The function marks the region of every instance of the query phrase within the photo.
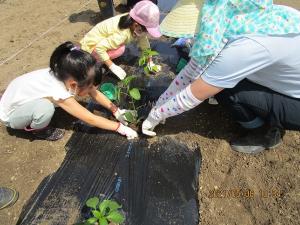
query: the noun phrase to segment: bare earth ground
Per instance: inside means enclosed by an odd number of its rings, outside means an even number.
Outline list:
[[[190,118],[188,113],[180,117],[185,127],[176,127],[176,119],[169,120],[166,126],[158,128],[160,133],[174,136],[187,143],[196,143],[200,144],[203,161],[200,179],[199,195],[201,220],[203,225],[252,225],[256,224],[263,225],[273,224],[292,225],[300,224],[300,193],[299,152],[300,136],[299,132],[287,132],[284,138],[284,143],[276,149],[254,156],[238,154],[230,150],[228,143],[229,137],[236,136],[241,131],[231,120],[229,116],[218,107],[204,104],[197,109],[197,117]],[[17,76],[30,71],[47,66],[50,54],[59,43],[67,40],[78,41],[91,27],[97,20],[98,4],[93,0],[79,12],[75,11],[89,1],[53,0],[48,1],[34,0],[0,0],[0,25],[1,29],[0,38],[0,61],[4,60],[29,43],[49,28],[66,18],[60,25],[52,30],[15,58],[0,67],[0,90],[4,90],[9,82]],[[61,141],[53,143],[42,141],[32,141],[21,134],[11,134],[1,124],[0,141],[0,186],[8,186],[16,188],[20,193],[20,199],[13,207],[0,211],[0,225],[11,225],[15,224],[24,205],[44,178],[55,171],[60,165],[65,155],[64,146],[72,133],[67,125],[67,136]],[[300,2],[295,0],[277,1],[278,3],[290,5],[300,9]],[[56,119],[56,123],[62,120],[62,115],[69,123],[71,119],[63,114],[59,116],[60,120]]]

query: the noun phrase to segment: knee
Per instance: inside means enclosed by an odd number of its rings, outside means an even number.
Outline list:
[[[110,59],[114,59],[119,57],[124,54],[126,48],[125,45],[121,45],[119,48],[112,50],[111,50],[107,52],[110,58]]]
[[[126,49],[126,46],[124,44],[120,46],[119,51],[120,54],[123,55]]]
[[[55,111],[55,109],[54,104],[47,99],[41,99],[38,103],[37,101],[36,109],[34,113],[34,117],[33,119],[37,121],[42,120],[51,120]]]
[[[237,98],[234,93],[233,93],[229,90],[227,89],[225,89],[219,93],[215,96],[216,100],[222,105],[231,105],[237,103],[238,103]]]

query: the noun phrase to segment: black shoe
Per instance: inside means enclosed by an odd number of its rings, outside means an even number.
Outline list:
[[[64,137],[65,131],[63,130],[58,128],[48,127],[40,130],[36,130],[32,131],[33,135],[39,139],[41,139],[51,141],[56,141]]]
[[[19,196],[18,192],[13,189],[2,187],[0,187],[0,210],[13,205],[17,200]]]
[[[259,153],[267,149],[271,149],[277,147],[282,141],[283,131],[277,127],[272,127],[264,134],[262,134],[261,131],[256,129],[251,132],[246,136],[238,139],[231,142],[231,147],[234,151],[243,152],[241,153],[255,154]]]

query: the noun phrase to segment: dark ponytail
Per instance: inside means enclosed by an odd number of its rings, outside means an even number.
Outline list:
[[[137,23],[133,18],[131,18],[129,14],[121,17],[118,25],[119,29],[127,29],[131,27],[135,22]],[[142,25],[138,23],[140,25],[143,31],[147,31],[145,26]]]
[[[72,42],[68,41],[58,46],[52,54],[50,60],[50,68],[53,74],[58,80],[63,81],[68,80],[66,79],[72,78],[78,83],[78,87],[82,88],[93,84],[95,77],[101,76],[101,70],[97,67],[95,67],[96,63],[96,59],[89,53],[79,49],[79,47],[76,47]],[[95,71],[90,71],[93,67]]]

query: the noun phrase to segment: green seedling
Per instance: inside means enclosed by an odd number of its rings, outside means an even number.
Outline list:
[[[151,59],[152,61],[152,56],[156,56],[160,54],[156,51],[152,51],[151,49],[147,49],[143,51],[139,59],[139,66],[143,67],[145,74],[148,75],[152,72],[155,73],[160,71],[160,66],[158,65],[153,64],[153,66],[149,67],[148,65],[148,61],[149,63]]]
[[[99,198],[95,197],[94,197],[87,200],[86,205],[92,209],[92,216],[83,223],[85,225],[96,225],[94,224],[102,225],[117,224],[121,224],[125,221],[125,217],[120,211],[122,207],[117,202],[109,200],[105,200],[101,202],[100,203]]]
[[[135,76],[128,76],[123,80],[119,82],[117,86],[114,85],[110,83],[105,83],[101,86],[100,91],[107,97],[111,100],[116,101],[120,106],[123,100],[129,103],[127,106],[127,108],[129,111],[125,113],[125,117],[128,122],[134,124],[140,123],[139,122],[137,110],[140,108],[135,106],[136,101],[139,101],[141,98],[140,90],[136,87],[132,87],[131,82],[137,77]],[[121,97],[125,97],[125,99],[123,98]]]
[[[129,110],[126,114],[125,112],[125,117],[128,122],[133,124],[137,124],[140,120],[138,119],[138,115],[137,111],[139,107],[136,107],[135,104],[137,100],[138,102],[141,98],[140,90],[139,89],[135,87],[131,87],[131,82],[137,77],[135,76],[128,76],[123,80],[118,83],[117,92],[117,100],[119,103],[120,105],[121,99],[121,95],[128,97],[127,99],[129,99]]]

